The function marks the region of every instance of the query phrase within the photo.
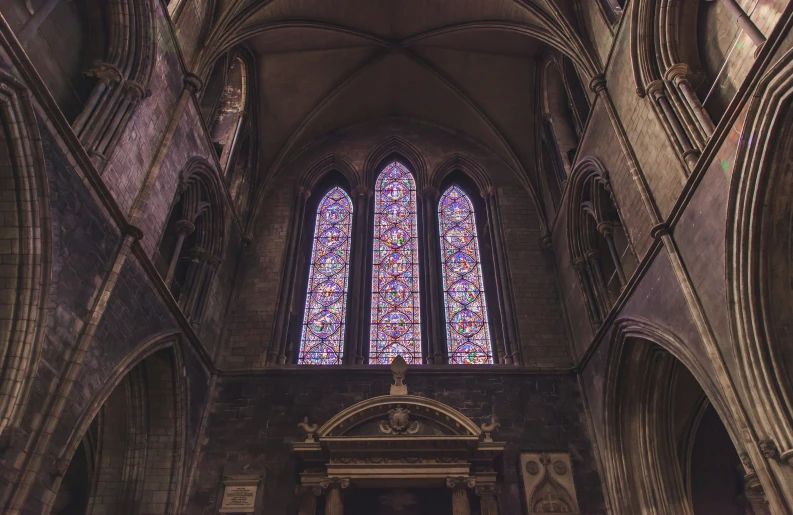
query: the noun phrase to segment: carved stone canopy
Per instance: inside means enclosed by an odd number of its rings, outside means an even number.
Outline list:
[[[292,452],[299,460],[304,471],[301,475],[302,485],[310,485],[326,477],[347,477],[354,486],[444,486],[448,477],[465,477],[479,475],[481,483],[494,483],[496,475],[494,461],[503,454],[504,442],[484,441],[482,429],[470,419],[458,411],[438,401],[414,395],[388,395],[365,400],[338,413],[316,431],[317,441],[301,441],[292,443]]]

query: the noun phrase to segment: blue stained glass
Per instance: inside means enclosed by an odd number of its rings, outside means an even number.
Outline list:
[[[389,364],[398,354],[408,363],[421,364],[421,347],[416,199],[415,181],[409,171],[401,163],[393,162],[382,171],[377,180],[375,188],[375,208],[372,283],[372,297],[369,364]]]
[[[322,198],[317,209],[314,237],[301,340],[299,359],[299,364],[330,365],[342,364],[345,327],[352,217],[352,201],[345,191],[338,187],[334,187]]]
[[[450,186],[442,196],[439,203],[439,216],[444,294],[449,362],[453,364],[485,364],[493,362],[492,350],[483,283],[481,264],[473,205],[467,195],[458,186]]]

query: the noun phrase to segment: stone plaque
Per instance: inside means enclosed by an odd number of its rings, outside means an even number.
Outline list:
[[[236,476],[225,476],[223,481],[225,488],[222,503],[218,513],[254,513],[257,490],[260,477],[248,475],[240,475]]]

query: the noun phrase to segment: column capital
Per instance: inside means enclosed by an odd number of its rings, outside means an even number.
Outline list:
[[[682,63],[678,63],[673,65],[668,69],[664,75],[665,79],[673,82],[678,85],[680,81],[687,80],[690,73],[690,67],[686,64]]]
[[[439,198],[440,194],[439,190],[435,187],[430,185],[423,188],[418,192],[419,197],[423,200],[435,200]]]
[[[480,196],[484,199],[487,200],[495,197],[496,193],[496,189],[492,186],[489,186],[485,188],[480,192]]]
[[[349,487],[350,483],[349,478],[328,477],[320,480],[319,485],[323,490],[344,489]]]
[[[108,85],[119,83],[122,81],[123,77],[122,73],[116,65],[107,62],[95,61],[89,69],[84,74],[88,76],[94,77]]]
[[[500,488],[498,484],[492,483],[480,483],[475,485],[474,490],[477,496],[482,497],[497,497],[500,493]]]
[[[653,81],[647,85],[645,89],[647,93],[651,94],[656,100],[660,97],[664,95],[664,82],[659,79],[654,81]]]
[[[614,222],[608,221],[602,221],[597,224],[596,228],[599,233],[606,237],[610,236],[613,232],[614,228]]]
[[[476,478],[468,476],[463,476],[461,477],[447,477],[446,482],[446,486],[454,490],[461,489],[470,489],[475,487],[476,483]]]
[[[654,226],[651,230],[651,235],[654,239],[658,239],[663,236],[671,234],[670,226],[666,223],[661,223]]]
[[[195,225],[189,220],[184,219],[176,222],[175,226],[178,234],[183,234],[186,236],[192,234],[195,229]]]
[[[302,197],[305,201],[306,200],[311,196],[311,190],[305,187],[301,186],[299,186],[297,191],[298,195]]]
[[[365,185],[359,185],[352,190],[353,196],[358,197],[364,197],[370,198],[373,194],[373,190],[369,187]]]

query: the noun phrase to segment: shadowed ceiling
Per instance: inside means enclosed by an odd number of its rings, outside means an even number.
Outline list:
[[[596,71],[579,38],[573,0],[293,0],[249,1],[218,0],[221,15],[206,45],[219,52],[242,43],[256,56],[260,132],[259,169],[270,177],[307,145],[343,127],[388,117],[403,117],[428,122],[472,138],[502,158],[516,173],[526,177],[534,162],[534,134],[538,59],[551,48],[573,57],[584,81]],[[211,65],[213,56],[207,56],[204,67]]]

